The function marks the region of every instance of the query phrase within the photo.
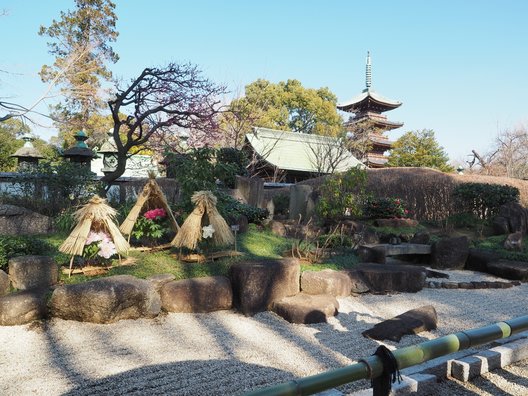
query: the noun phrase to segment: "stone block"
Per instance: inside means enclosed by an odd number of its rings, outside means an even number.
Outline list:
[[[329,269],[326,269],[321,271],[304,271],[301,276],[301,290],[305,293],[315,295],[328,294],[334,296],[349,296],[352,288],[351,278],[344,273]]]
[[[309,204],[310,198],[313,191],[313,187],[309,185],[293,185],[290,189],[289,217],[289,219],[299,221],[305,222],[308,220]]]
[[[315,323],[326,322],[328,318],[337,315],[339,304],[334,296],[326,295],[312,295],[304,293],[300,293],[294,296],[284,298],[274,303],[272,310],[290,323],[306,324]]]
[[[424,331],[432,330],[437,328],[437,314],[435,308],[430,305],[408,311],[391,319],[383,321],[377,324],[372,328],[363,332],[362,335],[365,337],[381,341],[388,340],[399,342],[403,335],[417,334]]]
[[[372,292],[380,293],[403,292],[418,292],[425,286],[426,278],[426,272],[422,267],[407,265],[394,265],[386,264],[382,265],[369,263],[364,263],[357,266],[356,268]]]
[[[392,386],[391,392],[388,394],[391,396],[407,395],[420,396],[424,396],[433,394],[437,387],[437,378],[435,375],[427,374],[414,374],[409,376],[405,375],[402,375],[402,379],[403,379],[401,383],[395,382]]]
[[[461,381],[466,382],[476,377],[501,367],[501,354],[489,350],[481,352],[477,355],[470,356],[457,360],[451,361],[450,368],[450,375],[455,378]]]
[[[487,272],[496,276],[507,279],[524,281],[528,281],[528,263],[519,261],[499,260],[499,261],[488,263]]]
[[[0,325],[20,325],[29,323],[35,320],[43,320],[47,315],[46,297],[47,289],[30,289],[32,290],[27,290],[16,292],[0,297]]]
[[[163,309],[169,312],[201,313],[232,309],[233,295],[230,280],[224,276],[210,276],[212,277],[193,278],[170,282],[165,284],[161,289],[160,295]]]
[[[298,260],[294,259],[285,259],[281,260],[270,260],[242,261],[234,264],[230,267],[229,274],[233,290],[233,305],[245,315],[252,315],[256,313],[268,310],[272,307],[273,303],[283,298],[297,294],[300,290],[300,265]]]
[[[49,233],[52,229],[52,225],[53,223],[51,218],[18,206],[3,204],[5,205],[0,205],[0,235],[22,235],[45,234]]]
[[[466,261],[465,269],[482,272],[488,272],[488,264],[492,262],[500,260],[500,256],[497,252],[472,248],[470,248],[468,254]]]
[[[386,251],[383,245],[360,245],[357,251],[360,261],[366,263],[377,263],[384,264],[386,261]]]
[[[465,236],[461,237],[445,238],[433,243],[431,251],[431,267],[438,269],[464,269],[469,252],[469,239]]]
[[[34,288],[48,287],[58,282],[58,266],[52,258],[47,256],[20,256],[9,259],[9,277],[14,288],[21,290],[25,290]]]
[[[167,283],[172,281],[175,280],[176,276],[172,274],[168,273],[164,273],[166,274],[156,274],[149,277],[146,280],[150,282],[154,285],[155,290],[160,293],[161,288]]]
[[[61,286],[55,289],[51,297],[49,304],[51,315],[62,319],[98,323],[110,323],[125,319],[152,318],[159,314],[161,307],[160,296],[151,282],[128,275],[118,275],[105,278],[96,279],[91,281],[78,284]]]
[[[350,294],[361,294],[369,292],[369,286],[365,282],[363,278],[360,273],[355,269],[350,270],[343,270],[342,272],[346,274],[349,278],[351,282],[351,287]]]
[[[8,275],[2,270],[0,270],[0,296],[2,296],[8,294],[10,289],[10,281]]]

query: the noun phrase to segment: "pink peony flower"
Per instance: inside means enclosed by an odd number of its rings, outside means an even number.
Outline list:
[[[163,218],[167,216],[167,215],[166,211],[162,208],[158,208],[145,212],[144,217],[150,220],[158,220]]]
[[[91,231],[88,236],[87,241],[86,239],[85,245],[89,245],[92,243],[102,241],[106,239],[109,239],[108,235],[106,233],[102,232],[94,233],[96,232]]]

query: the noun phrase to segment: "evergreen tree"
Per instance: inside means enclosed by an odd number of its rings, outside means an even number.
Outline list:
[[[118,35],[116,28],[117,17],[114,12],[115,4],[110,0],[75,0],[75,7],[74,11],[61,12],[59,21],[54,20],[49,27],[41,26],[39,35],[50,37],[48,44],[50,54],[56,57],[53,65],[44,65],[41,70],[40,75],[43,82],[56,81],[61,88],[61,93],[65,96],[65,100],[52,109],[52,114],[63,137],[67,137],[73,131],[83,129],[91,136],[93,141],[97,141],[105,137],[107,129],[102,131],[95,129],[99,123],[93,121],[105,104],[101,95],[102,82],[109,81],[112,75],[106,64],[109,62],[116,63],[119,57],[108,43],[115,41]],[[93,136],[94,132],[99,132],[103,136]]]
[[[453,167],[448,164],[449,159],[443,148],[436,140],[434,131],[429,129],[424,129],[420,131],[411,131],[406,133],[395,142],[392,148],[389,158],[388,165],[398,167],[427,167],[437,169],[445,172],[449,172],[453,171]]]

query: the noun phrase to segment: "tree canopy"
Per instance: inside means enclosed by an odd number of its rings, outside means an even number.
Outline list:
[[[406,133],[395,142],[390,153],[388,164],[389,166],[408,167],[428,167],[447,172],[453,171],[453,167],[448,164],[449,159],[443,148],[436,140],[434,131],[429,129],[424,129],[420,131],[410,131]]]
[[[61,12],[59,21],[54,20],[49,27],[41,26],[39,35],[46,36],[50,39],[48,43],[49,53],[55,57],[54,65],[44,65],[41,70],[40,75],[43,82],[54,82],[61,87],[61,92],[65,98],[63,102],[55,106],[52,112],[52,116],[57,122],[57,126],[62,134],[81,129],[85,130],[90,137],[96,129],[92,128],[97,125],[93,118],[104,106],[101,89],[103,81],[109,81],[112,75],[106,64],[108,62],[117,63],[118,56],[109,44],[117,39],[118,33],[115,28],[117,17],[114,12],[115,4],[110,0],[75,0],[75,7],[74,11]]]
[[[218,113],[219,96],[225,93],[225,87],[217,85],[206,79],[195,65],[170,63],[164,68],[147,68],[142,71],[139,76],[126,85],[116,87],[116,92],[113,97],[108,103],[111,111],[113,123],[113,137],[115,141],[117,150],[117,167],[115,171],[104,176],[102,181],[108,183],[116,179],[124,173],[127,159],[137,147],[145,144],[153,137],[161,138],[165,135],[173,134],[182,129],[189,131],[200,131],[205,134],[210,130],[212,134],[217,131],[216,117]]]
[[[342,131],[342,120],[336,109],[337,98],[327,87],[316,89],[306,88],[297,80],[290,80],[275,84],[263,79],[259,79],[245,87],[245,96],[231,101],[230,108],[233,112],[242,112],[245,117],[251,119],[253,126],[284,130],[291,130],[295,132],[333,136],[339,135]]]

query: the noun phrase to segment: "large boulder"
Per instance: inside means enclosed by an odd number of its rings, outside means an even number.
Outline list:
[[[189,313],[208,312],[231,309],[232,305],[233,295],[230,280],[224,276],[212,276],[207,277],[187,279],[169,282],[162,287],[160,292],[163,309],[169,312],[185,312]]]
[[[358,255],[361,262],[365,262],[385,264],[386,260],[386,248],[382,245],[360,245],[357,250]]]
[[[0,235],[47,234],[52,230],[52,219],[48,217],[29,210],[25,208],[6,204],[0,205]]]
[[[0,296],[2,296],[8,293],[10,289],[10,281],[8,275],[2,270],[0,270]]]
[[[300,265],[298,260],[294,259],[285,259],[281,260],[271,260],[243,261],[233,264],[230,268],[229,275],[233,289],[233,303],[236,308],[246,315],[252,315],[258,312],[269,310],[275,301],[280,300],[285,297],[294,295],[298,293],[300,289]]]
[[[528,281],[528,262],[513,261],[505,260],[500,260],[488,263],[487,272],[496,276],[507,279],[524,281]]]
[[[337,315],[339,306],[338,302],[334,296],[326,295],[315,295],[300,293],[294,296],[286,297],[273,304],[273,311],[286,320],[291,323],[304,324],[326,322],[328,318]]]
[[[101,323],[110,323],[125,319],[152,318],[159,314],[161,307],[160,297],[152,283],[148,281],[139,279],[129,275],[118,275],[73,285],[66,285],[56,288],[53,293],[49,304],[51,315],[62,319]]]
[[[424,288],[426,279],[426,271],[421,267],[409,265],[396,265],[386,264],[382,265],[374,263],[361,263],[356,268],[363,278],[368,286],[371,292],[378,293],[405,292],[418,292]]]
[[[289,217],[290,220],[293,220],[305,222],[312,216],[313,212],[313,199],[312,197],[313,187],[309,185],[292,185],[290,188]]]
[[[391,319],[378,323],[372,328],[363,332],[362,335],[365,337],[381,341],[388,340],[399,342],[403,335],[417,334],[424,331],[433,330],[437,328],[437,314],[435,308],[430,305],[408,311]]]
[[[350,296],[352,285],[351,279],[344,273],[329,269],[326,269],[321,271],[303,271],[301,278],[301,288],[302,292],[313,295],[319,295],[326,294],[334,296]]]
[[[32,289],[13,293],[0,297],[0,325],[6,326],[9,325],[22,325],[37,320],[41,320],[47,317],[46,295],[48,291],[47,289]]]
[[[501,206],[497,215],[493,221],[493,229],[496,234],[506,234],[518,232],[528,233],[528,210],[518,203],[516,202],[511,202]]]
[[[469,240],[465,235],[460,237],[444,238],[433,243],[431,251],[431,267],[438,269],[463,269],[465,265],[469,252]]]
[[[58,275],[59,271],[57,263],[50,257],[46,256],[20,256],[9,259],[9,274],[13,287],[20,290],[25,290],[33,288],[48,287],[58,282]]]
[[[162,287],[167,283],[168,283],[176,279],[176,276],[172,274],[168,273],[164,273],[162,274],[156,274],[151,276],[147,278],[147,281],[151,282],[157,292],[160,292]]]
[[[361,294],[369,292],[369,287],[366,283],[359,271],[356,269],[351,269],[347,270],[343,270],[342,273],[346,274],[349,278],[351,282],[351,288],[350,293],[354,295],[357,294]]]
[[[500,258],[500,254],[494,251],[490,250],[486,250],[471,248],[469,251],[468,256],[466,262],[465,269],[488,273],[488,265],[489,263],[498,261]]]

